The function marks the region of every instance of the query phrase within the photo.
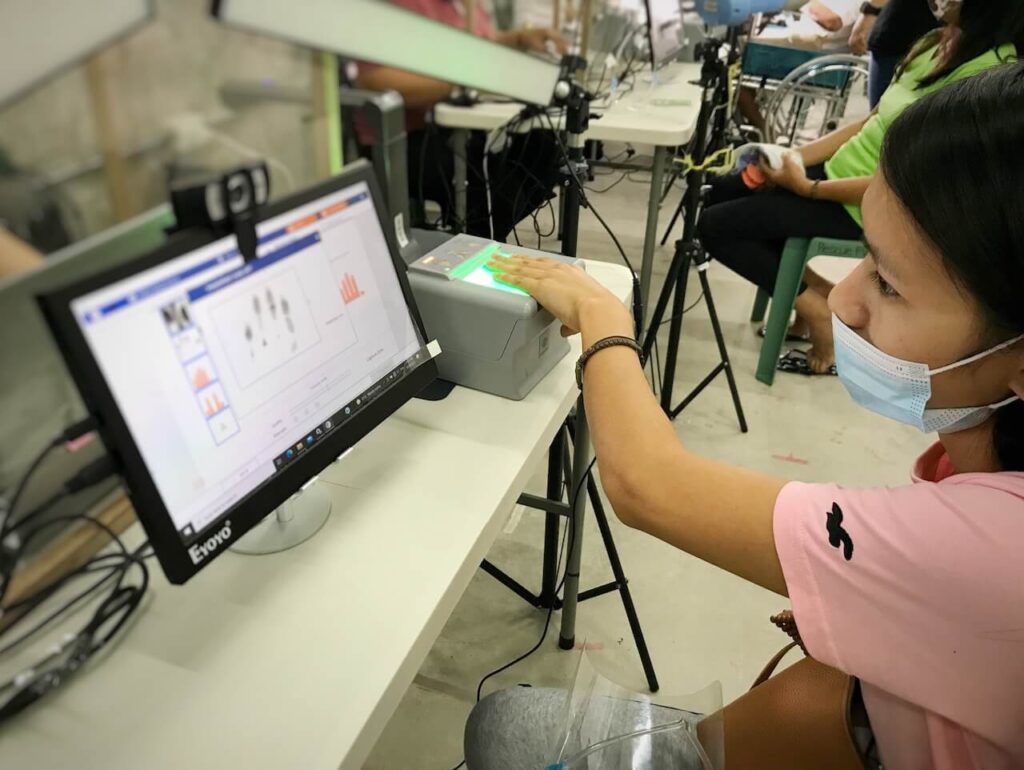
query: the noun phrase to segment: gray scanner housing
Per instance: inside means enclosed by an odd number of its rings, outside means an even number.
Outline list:
[[[408,277],[429,337],[439,341],[442,351],[437,360],[440,377],[460,385],[515,400],[523,399],[569,350],[569,344],[561,335],[559,322],[530,297],[450,277],[450,271],[495,244],[502,253],[547,257],[575,264],[582,262],[558,255],[494,242],[484,238],[461,234],[431,248],[409,265]]]

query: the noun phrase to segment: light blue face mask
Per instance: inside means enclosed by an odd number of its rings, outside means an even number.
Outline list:
[[[976,355],[941,368],[930,370],[927,365],[901,360],[876,348],[833,315],[833,326],[837,372],[854,401],[869,410],[894,420],[914,426],[924,432],[952,433],[973,428],[987,421],[995,411],[1019,399],[1016,395],[998,403],[986,406],[960,408],[928,409],[927,404],[931,397],[931,377],[979,361],[1024,339],[1022,335]]]

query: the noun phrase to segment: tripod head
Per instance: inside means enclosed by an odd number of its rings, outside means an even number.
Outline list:
[[[589,125],[590,113],[590,103],[593,97],[579,80],[579,73],[586,73],[587,61],[582,55],[568,52],[561,61],[561,75],[554,91],[554,105],[566,107],[566,134],[580,136],[585,133]]]

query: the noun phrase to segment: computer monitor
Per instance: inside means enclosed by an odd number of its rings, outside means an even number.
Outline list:
[[[652,68],[658,69],[677,59],[684,47],[683,33],[684,21],[680,0],[646,0]]]
[[[370,166],[362,161],[327,182],[265,208],[257,225],[258,257],[246,263],[233,236],[214,239],[201,234],[171,244],[129,264],[43,297],[42,306],[84,399],[101,423],[100,435],[121,464],[133,504],[169,580],[181,584],[304,487],[327,466],[436,377],[436,369],[390,228],[381,227],[386,217]]]

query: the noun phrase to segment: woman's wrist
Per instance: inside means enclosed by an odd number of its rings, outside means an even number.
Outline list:
[[[633,320],[628,310],[614,295],[589,297],[581,303],[579,310],[580,331],[585,348],[600,339],[611,336],[634,336]]]

